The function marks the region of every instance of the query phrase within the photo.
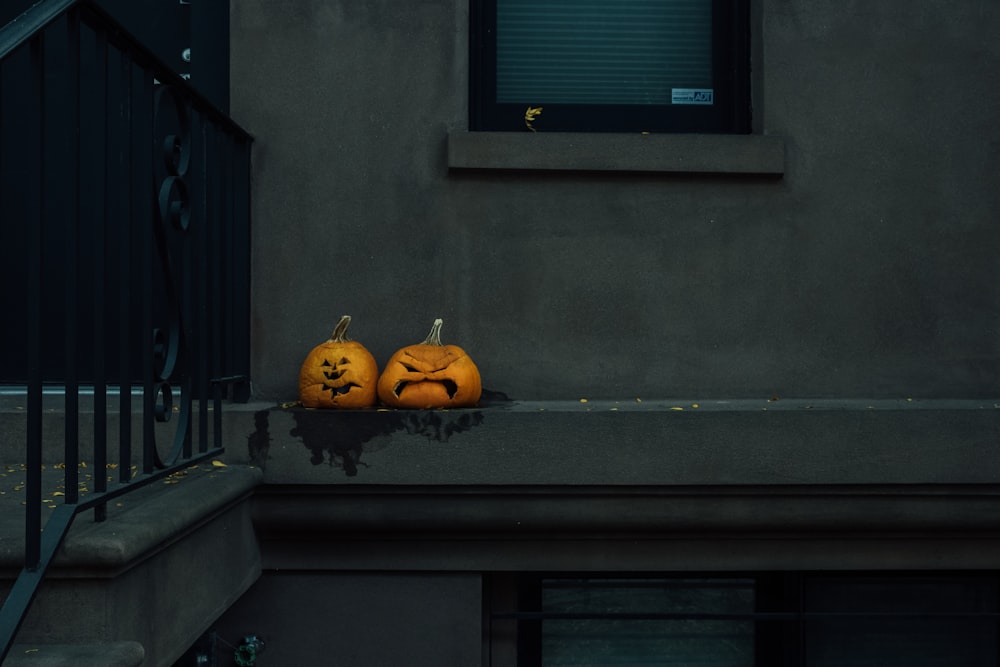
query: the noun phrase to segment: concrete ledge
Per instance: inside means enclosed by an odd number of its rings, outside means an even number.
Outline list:
[[[121,641],[84,645],[37,645],[15,644],[4,662],[4,667],[79,667],[83,666],[120,667],[138,667],[143,665],[145,653],[141,644],[130,641]]]
[[[767,135],[565,133],[497,132],[451,132],[448,136],[448,168],[459,169],[655,172],[781,175],[785,171],[784,139]]]
[[[577,486],[787,485],[1000,484],[1000,448],[996,447],[1000,416],[995,401],[923,400],[677,400],[661,401],[628,399],[620,401],[506,402],[475,409],[443,411],[324,411],[272,406],[244,416],[242,428],[233,424],[230,433],[246,432],[249,459],[263,468],[267,484]]]
[[[395,537],[407,536],[472,539],[483,537],[525,538],[531,536],[587,536],[604,539],[626,539],[665,534],[825,534],[882,535],[985,532],[1000,535],[1000,485],[967,486],[907,485],[868,485],[860,486],[791,486],[573,487],[422,487],[263,487],[254,499],[254,522],[261,540],[312,532],[343,536],[390,534]]]

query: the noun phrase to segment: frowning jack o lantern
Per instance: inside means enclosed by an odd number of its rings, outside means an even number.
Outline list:
[[[316,408],[360,408],[372,406],[376,401],[377,364],[371,353],[361,344],[346,337],[347,330],[352,318],[345,314],[338,323],[329,340],[315,347],[307,356],[301,367],[299,377],[299,397],[303,407]]]
[[[480,374],[476,365],[463,349],[454,345],[443,345],[440,338],[442,319],[436,319],[428,336],[422,343],[406,346],[397,351],[389,360],[378,382],[378,397],[389,407],[423,409],[474,406],[480,398],[482,391]]]

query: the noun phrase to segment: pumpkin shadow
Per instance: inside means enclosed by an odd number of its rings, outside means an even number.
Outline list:
[[[445,442],[455,435],[463,433],[483,424],[486,418],[481,410],[357,410],[310,409],[292,405],[257,411],[254,415],[255,430],[247,436],[248,453],[252,464],[266,469],[272,439],[269,432],[271,412],[290,413],[295,424],[288,434],[299,439],[310,453],[310,464],[342,468],[347,476],[356,476],[360,467],[366,467],[361,458],[364,451],[375,451],[382,446],[371,441],[399,432],[426,437],[428,441]],[[504,393],[484,389],[479,408],[496,408],[512,402]]]
[[[403,419],[395,414],[372,411],[351,411],[290,408],[295,424],[289,433],[294,437],[301,439],[305,447],[311,452],[310,463],[317,465],[326,463],[332,467],[341,467],[348,476],[356,476],[358,472],[364,445],[379,436],[390,434],[403,428]]]
[[[468,431],[485,423],[484,413],[480,409],[462,410],[331,410],[309,409],[295,406],[281,409],[292,414],[295,424],[289,434],[300,439],[310,454],[310,462],[314,465],[326,464],[332,467],[342,468],[348,477],[356,476],[360,467],[366,467],[361,457],[365,451],[374,451],[380,447],[371,442],[377,438],[399,432],[426,437],[428,441],[445,442],[454,436]],[[484,392],[484,399],[479,403],[483,407],[498,405],[510,401],[504,394],[497,392]]]
[[[266,468],[266,462],[270,458],[269,454],[270,444],[272,440],[269,433],[269,422],[270,410],[259,410],[254,413],[254,421],[255,431],[247,436],[248,451],[251,464],[262,468]]]

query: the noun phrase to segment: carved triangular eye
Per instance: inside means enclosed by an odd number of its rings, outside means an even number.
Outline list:
[[[339,365],[343,365],[350,364],[350,360],[346,357],[342,357],[338,363]]]
[[[400,363],[407,371],[412,372],[419,372],[417,368],[411,365],[404,362],[400,362]]]
[[[324,359],[322,364],[320,365],[324,367],[329,367],[333,365],[327,360],[325,359]]]

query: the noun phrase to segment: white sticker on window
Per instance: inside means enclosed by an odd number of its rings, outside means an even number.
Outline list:
[[[714,89],[709,89],[672,88],[671,91],[671,104],[698,105],[712,105],[714,102]]]

